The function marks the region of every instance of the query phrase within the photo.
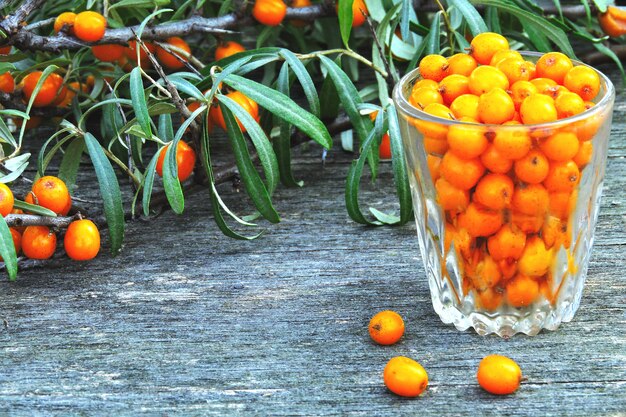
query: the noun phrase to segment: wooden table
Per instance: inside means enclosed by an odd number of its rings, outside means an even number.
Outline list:
[[[115,259],[104,253],[90,263],[77,263],[61,258],[21,273],[16,283],[0,282],[0,392],[0,415],[219,415],[454,415],[611,416],[626,415],[626,197],[626,96],[620,91],[615,111],[604,195],[589,274],[581,306],[573,322],[531,338],[521,335],[506,341],[495,336],[483,337],[442,324],[433,311],[413,225],[396,228],[366,228],[349,221],[343,202],[344,180],[351,157],[336,146],[322,166],[320,149],[313,145],[297,151],[295,173],[306,182],[304,189],[279,189],[274,200],[283,220],[255,242],[240,242],[223,237],[211,219],[208,196],[202,192],[189,196],[183,216],[167,212],[154,220],[130,222],[123,253]],[[502,398],[487,394],[476,385],[475,374],[479,359],[490,353],[506,354],[517,361],[528,379],[515,395]],[[401,399],[388,392],[382,382],[382,370],[389,357],[407,355],[422,363],[431,377],[428,391],[418,399]],[[376,346],[367,335],[369,317],[383,309],[395,309],[406,319],[407,331],[400,343],[389,347]],[[394,206],[389,164],[385,166],[380,181],[373,187],[364,182],[364,203],[381,208]],[[240,213],[250,208],[228,183],[221,191]],[[78,194],[90,194],[93,179],[83,178]]]

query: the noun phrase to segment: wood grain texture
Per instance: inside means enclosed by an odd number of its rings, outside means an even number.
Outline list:
[[[343,203],[344,180],[351,157],[335,147],[322,167],[318,146],[305,147],[296,154],[295,176],[306,180],[304,189],[279,188],[274,201],[283,221],[254,243],[224,239],[212,221],[206,193],[190,195],[183,216],[167,212],[150,222],[130,222],[123,254],[113,259],[105,251],[94,261],[82,264],[61,258],[22,273],[16,283],[0,282],[0,316],[6,323],[0,330],[0,415],[109,415],[122,416],[219,415],[341,415],[356,416],[399,415],[626,416],[626,196],[626,98],[621,91],[615,111],[606,181],[595,244],[582,304],[573,322],[531,338],[521,335],[508,340],[462,332],[441,323],[432,308],[413,225],[397,228],[367,228],[349,221]],[[515,395],[499,399],[480,390],[474,380],[478,361],[488,353],[501,353],[516,359],[528,379]],[[411,356],[423,364],[430,376],[430,386],[421,398],[406,401],[389,393],[382,384],[382,371],[387,360],[396,355]],[[387,347],[375,346],[366,333],[369,318],[382,309],[395,309],[406,319],[407,331],[400,343]],[[394,206],[391,167],[387,163],[376,186],[364,181],[364,203],[385,209]],[[220,187],[225,199],[241,212],[249,211],[246,199],[226,185]],[[77,194],[93,198],[93,184],[84,176]]]

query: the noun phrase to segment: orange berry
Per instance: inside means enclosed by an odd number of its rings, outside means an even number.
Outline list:
[[[458,219],[458,227],[467,230],[471,237],[487,237],[497,232],[501,227],[503,223],[503,215],[501,211],[495,211],[484,208],[474,203],[470,203],[465,212],[459,214]]]
[[[412,359],[401,356],[391,358],[385,367],[383,376],[386,387],[392,392],[397,395],[405,397],[415,397],[420,395],[426,388],[428,384],[428,375],[422,366],[417,362]]]
[[[392,157],[389,133],[385,133],[381,139],[381,143],[379,147],[379,157],[382,159],[391,159]]]
[[[493,288],[488,288],[483,291],[478,292],[480,307],[488,311],[493,311],[500,307],[502,302],[503,296],[500,291]]]
[[[67,27],[70,34],[73,34],[73,28],[75,20],[77,15],[72,12],[63,12],[55,19],[54,26],[54,32],[59,33],[65,27]]]
[[[488,64],[495,67],[499,63],[505,59],[511,58],[515,58],[523,60],[522,55],[518,51],[503,49],[497,51],[492,57],[492,58]]]
[[[531,277],[537,277],[545,275],[548,271],[552,262],[553,252],[552,250],[546,249],[544,241],[539,236],[534,236],[528,238],[522,254],[518,261],[518,268],[521,274]]]
[[[545,78],[539,77],[540,78],[535,78],[530,80],[530,81],[536,88],[538,93],[543,94],[550,89],[554,87],[557,87],[558,85],[555,81],[549,78]]]
[[[496,129],[493,140],[493,144],[499,153],[505,156],[507,159],[518,160],[526,156],[530,150],[532,145],[532,141],[528,132],[525,128],[504,128],[500,129]]]
[[[445,139],[448,131],[448,127],[442,123],[420,120],[415,120],[414,122],[416,127],[423,135],[437,139]],[[431,103],[422,110],[426,113],[443,119],[452,120],[451,112],[449,108],[442,104],[436,103]]]
[[[218,45],[215,51],[215,60],[217,61],[229,57],[238,53],[243,52],[246,50],[244,46],[239,43],[232,41],[227,41],[222,44]]]
[[[440,175],[440,168],[441,158],[437,156],[433,155],[427,155],[426,159],[432,182],[434,183],[439,179]]]
[[[447,152],[444,156],[441,162],[440,169],[441,175],[452,185],[463,190],[468,190],[475,186],[484,173],[485,169],[480,160],[476,158],[467,160],[457,156],[452,152]]]
[[[565,92],[565,93],[558,95],[555,101],[555,106],[557,113],[559,119],[570,117],[575,115],[581,113],[586,110],[585,102],[583,100],[578,94],[571,92]]]
[[[413,90],[423,87],[427,87],[436,90],[439,88],[439,83],[436,81],[428,79],[419,79],[413,86]]]
[[[456,124],[449,127],[447,138],[450,149],[457,155],[465,159],[472,159],[478,157],[484,152],[488,145],[488,141],[486,137],[486,130],[483,126],[475,125]]]
[[[558,52],[550,52],[543,55],[537,60],[536,67],[536,71],[537,77],[544,78],[548,78],[553,80],[558,84],[562,84],[566,74],[573,66],[571,61],[565,54]]]
[[[439,84],[439,92],[440,92],[444,102],[446,105],[450,105],[456,98],[464,94],[469,93],[469,82],[468,77],[458,74],[453,74],[445,77]]]
[[[513,181],[507,175],[499,174],[487,174],[477,184],[473,197],[473,201],[477,202],[488,208],[495,210],[504,209],[510,205],[514,189]]]
[[[6,55],[10,54],[11,48],[13,48],[9,45],[1,47],[0,48],[0,55]]]
[[[21,232],[17,230],[17,228],[12,227],[10,228],[9,228],[12,238],[16,254],[17,255],[19,256],[22,246],[22,236]],[[2,260],[2,257],[0,257],[0,260]]]
[[[513,165],[513,160],[508,158],[508,156],[497,149],[493,143],[490,143],[486,149],[483,153],[480,158],[482,162],[486,169],[493,173],[503,174],[509,172]]]
[[[579,147],[577,154],[573,157],[573,161],[576,163],[580,170],[581,170],[590,162],[593,155],[593,147],[592,142],[588,141],[583,141],[585,142],[580,142]]]
[[[106,30],[107,20],[99,13],[91,11],[85,11],[76,15],[74,22],[74,28],[75,36],[80,39],[87,42],[98,42],[104,35]]]
[[[525,98],[529,96],[538,92],[537,87],[529,81],[521,80],[513,83],[510,88],[510,94],[513,101],[515,105],[515,109],[519,111],[521,104]]]
[[[518,179],[529,184],[537,184],[542,182],[547,177],[549,169],[549,161],[539,150],[533,149],[525,156],[514,163],[515,174]]]
[[[4,217],[12,212],[14,204],[14,196],[12,192],[8,186],[4,183],[0,183],[0,215]]]
[[[596,70],[583,65],[571,68],[564,77],[563,85],[571,91],[577,94],[585,101],[589,101],[596,97],[600,90],[600,78]]]
[[[473,119],[478,120],[479,116],[478,109],[479,97],[473,94],[464,94],[459,96],[451,103],[450,108],[455,118],[459,119],[463,117],[469,117]]]
[[[463,53],[458,53],[446,59],[447,60],[448,66],[446,70],[446,75],[459,74],[468,77],[471,73],[477,66],[477,62],[471,55]]]
[[[52,104],[61,89],[63,82],[63,78],[59,75],[55,73],[51,73],[45,80],[42,85],[33,102],[33,107],[44,107]],[[26,100],[30,100],[37,84],[42,75],[42,71],[36,71],[27,75],[23,80],[23,92]]]
[[[95,258],[99,251],[100,247],[100,234],[96,225],[90,220],[84,219],[73,221],[68,227],[64,239],[64,247],[67,254],[71,259],[78,261],[85,261]]]
[[[419,70],[421,77],[439,82],[446,76],[445,72],[448,66],[448,62],[446,58],[441,55],[436,54],[432,54],[424,57],[420,62],[419,66]]]
[[[68,190],[64,182],[57,177],[51,176],[43,176],[33,183],[31,192],[29,195],[33,202],[33,203],[49,209],[59,215],[65,216],[69,211],[71,207],[71,198]]]
[[[413,89],[409,98],[409,102],[414,106],[422,110],[427,106],[432,103],[436,103],[443,104],[443,100],[442,96],[439,91],[428,87],[421,87],[419,88],[415,88]]]
[[[576,163],[571,160],[566,161],[557,161],[551,162],[548,173],[543,183],[547,190],[551,192],[556,191],[570,192],[577,186],[580,179],[580,172]]]
[[[555,192],[551,192],[549,196],[549,213],[561,219],[568,219],[572,211],[575,209],[577,197],[577,192],[559,191]]]
[[[605,115],[596,114],[573,124],[573,129],[580,141],[588,141],[592,140],[600,128],[603,124],[605,119]]]
[[[459,189],[450,184],[448,181],[443,178],[439,178],[435,184],[436,192],[437,190],[438,201],[443,210],[452,212],[456,214],[465,210],[469,204],[470,197],[468,191]]]
[[[176,158],[178,169],[178,178],[181,182],[186,180],[193,172],[196,160],[196,153],[187,143],[181,140],[178,143],[177,147]],[[160,153],[156,166],[156,171],[159,176],[163,176],[163,166],[167,149],[170,145],[168,144]]]
[[[487,124],[500,124],[510,120],[513,118],[515,111],[514,103],[511,97],[503,90],[499,88],[495,88],[483,94],[479,97],[478,112],[480,121]]]
[[[15,82],[13,76],[8,72],[3,73],[5,74],[0,75],[0,91],[8,94],[12,94],[14,92],[15,88]]]
[[[124,56],[125,50],[124,46],[115,44],[104,44],[102,45],[95,45],[91,47],[92,52],[94,56],[99,60],[105,62],[114,62],[118,60]]]
[[[470,280],[473,287],[480,292],[486,291],[488,289],[492,288],[500,282],[502,276],[499,268],[496,262],[488,255],[486,255],[475,264],[473,264],[465,271]]]
[[[557,120],[558,117],[554,101],[550,96],[542,94],[532,94],[523,100],[520,109],[520,114],[523,124],[537,124],[551,122]]]
[[[56,246],[56,236],[48,227],[42,226],[28,226],[25,230],[22,236],[22,250],[25,256],[32,259],[47,259],[53,256]]]
[[[470,46],[470,55],[480,64],[485,65],[489,64],[494,55],[499,51],[509,49],[509,44],[506,38],[496,33],[488,32],[487,32],[476,35],[472,40]]]
[[[448,151],[449,147],[448,141],[444,139],[437,139],[425,136],[423,139],[424,149],[428,155],[443,155]]]
[[[519,213],[530,215],[535,215],[539,216],[543,215],[547,212],[549,204],[549,196],[548,192],[544,186],[540,184],[527,184],[518,186],[514,190],[511,202],[511,207]]]
[[[510,212],[510,217],[511,223],[521,231],[528,234],[538,233],[541,229],[543,225],[545,219],[545,215],[531,215],[518,212],[514,210]]]
[[[516,260],[520,258],[526,244],[526,234],[522,231],[507,224],[505,224],[493,235],[489,238],[487,244],[489,253],[494,260],[498,261],[508,259],[512,259]]]
[[[352,6],[353,18],[352,27],[357,27],[361,26],[365,23],[368,12],[367,6],[363,0],[354,0]]]
[[[570,243],[569,234],[567,225],[568,223],[557,217],[549,216],[548,217],[541,231],[541,237],[543,240],[547,249],[554,247],[559,248],[560,246],[569,247]]]
[[[269,26],[277,26],[281,24],[287,12],[287,7],[283,0],[256,0],[253,7],[252,14],[255,19],[260,23]]]
[[[506,91],[509,87],[509,81],[505,74],[497,68],[489,66],[479,66],[469,75],[469,89],[471,93],[479,96],[492,90],[495,88],[500,88]]]
[[[569,90],[561,85],[558,85],[553,87],[549,87],[544,90],[543,94],[550,96],[553,100],[555,100],[561,95],[565,93],[569,92]]]
[[[370,336],[375,342],[381,345],[390,345],[399,341],[403,334],[405,329],[404,321],[400,315],[394,311],[386,310],[387,311],[382,311],[373,316],[369,323],[368,327]]]
[[[170,53],[161,47],[157,47],[156,51],[157,57],[164,66],[170,69],[179,69],[185,67],[185,63],[189,60],[183,53],[176,51],[172,51],[175,53]],[[166,40],[167,44],[178,49],[182,50],[188,54],[192,52],[186,41],[179,37],[171,37]]]
[[[506,297],[508,304],[516,308],[525,307],[533,303],[539,294],[539,284],[533,279],[527,276],[519,274],[506,285]]]
[[[477,379],[480,386],[487,392],[498,395],[506,395],[515,392],[519,387],[522,377],[521,371],[517,363],[507,357],[499,355],[489,355],[481,360],[478,368]]]
[[[565,161],[573,158],[578,153],[579,143],[577,136],[573,133],[569,132],[558,132],[540,141],[539,142],[539,147],[546,157],[554,161]]]
[[[255,120],[259,121],[259,108],[257,103],[250,99],[242,93],[238,91],[234,91],[227,94],[226,96],[230,98],[236,102],[248,112]],[[226,130],[226,123],[220,106],[212,106],[210,110],[209,114],[215,124],[219,125],[222,129]],[[239,120],[237,120],[240,128],[244,134],[246,130]]]
[[[508,79],[510,84],[512,84],[518,81],[527,81],[531,79],[534,71],[534,66],[531,62],[518,58],[513,57],[501,60],[496,66],[496,68],[503,72]]]

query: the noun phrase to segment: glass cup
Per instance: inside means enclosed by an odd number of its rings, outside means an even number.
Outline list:
[[[528,125],[500,125],[476,124],[441,118],[425,113],[410,103],[411,88],[420,79],[418,69],[403,77],[394,90],[393,97],[398,114],[411,187],[420,250],[427,274],[433,306],[443,322],[462,330],[472,327],[481,335],[495,333],[505,338],[520,333],[535,335],[543,329],[555,330],[563,322],[571,321],[579,305],[589,263],[605,170],[615,91],[609,79],[599,72],[601,87],[592,107],[575,116],[548,123]],[[540,54],[524,52],[525,59],[536,61]]]

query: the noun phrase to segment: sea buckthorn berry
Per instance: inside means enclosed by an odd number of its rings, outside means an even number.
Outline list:
[[[527,234],[531,234],[538,233],[543,225],[545,219],[545,215],[531,215],[520,213],[514,210],[510,212],[510,220],[513,225],[523,232]]]
[[[182,52],[174,51],[171,53],[161,47],[157,47],[156,51],[157,53],[157,57],[164,66],[170,69],[179,69],[185,67],[185,62],[189,60]],[[182,50],[188,54],[192,52],[186,41],[179,37],[171,37],[166,40],[166,43],[171,46]],[[176,57],[180,57],[180,59]]]
[[[561,219],[567,219],[573,211],[575,209],[577,197],[577,192],[575,191],[571,192],[564,191],[560,192],[551,192],[549,196],[549,213]]]
[[[450,75],[455,74],[462,75],[468,77],[471,73],[477,66],[476,60],[470,55],[463,53],[457,53],[447,59],[448,65],[446,71],[446,75]]]
[[[352,4],[352,10],[353,16],[352,27],[358,27],[363,25],[367,19],[369,13],[366,5],[363,0],[354,0]]]
[[[12,227],[10,228],[9,228],[12,238],[16,254],[18,257],[21,252],[22,244],[22,234],[17,229],[17,228]],[[2,260],[2,258],[0,255],[0,260]]]
[[[501,227],[503,223],[503,215],[501,211],[495,211],[484,208],[474,203],[470,203],[465,212],[458,215],[458,227],[467,230],[467,231],[471,237],[487,237],[497,232]]]
[[[547,249],[554,247],[558,248],[562,246],[568,247],[569,245],[567,221],[563,221],[559,218],[554,216],[548,216],[548,217],[543,226],[541,232],[541,237],[543,240]]]
[[[543,94],[550,96],[553,100],[555,100],[561,95],[570,91],[566,89],[566,88],[560,85],[552,87],[549,87],[544,90]]]
[[[565,92],[565,93],[558,95],[555,101],[555,106],[557,113],[559,119],[570,117],[575,115],[581,113],[586,110],[585,102],[583,100],[578,94],[570,92]]]
[[[381,140],[381,144],[379,146],[379,158],[387,160],[392,158],[391,146],[390,142],[390,138],[388,133],[385,133],[382,138]]]
[[[484,176],[478,183],[473,196],[473,200],[488,208],[495,210],[504,209],[510,205],[514,189],[513,181],[507,175],[491,173]]]
[[[540,141],[539,142],[539,147],[546,157],[554,161],[566,161],[571,159],[578,153],[579,143],[577,136],[573,133],[569,132],[558,132]]]
[[[99,13],[92,11],[83,11],[85,12],[78,13],[74,21],[74,32],[76,37],[87,42],[95,42],[103,38],[106,29],[107,22],[105,17]]]
[[[15,89],[15,82],[13,76],[8,72],[3,73],[5,74],[0,75],[0,91],[9,94],[13,93]]]
[[[4,183],[0,183],[0,215],[4,217],[12,212],[14,204],[14,196],[12,192],[8,186]]]
[[[464,94],[457,97],[450,105],[450,109],[456,119],[459,119],[463,117],[469,117],[478,120],[478,109],[479,97],[473,94]]]
[[[415,124],[419,131],[426,136],[436,139],[445,139],[449,128],[445,125],[440,123],[427,121],[423,121],[417,120]],[[424,112],[433,116],[449,120],[452,120],[451,112],[449,108],[442,104],[436,103],[431,103],[423,109]]]
[[[547,212],[549,204],[549,196],[548,192],[544,186],[540,184],[524,184],[516,187],[513,193],[511,204],[512,208],[519,213],[530,215],[535,215],[539,216],[543,215]]]
[[[420,79],[420,80],[416,82],[413,86],[412,90],[414,90],[419,88],[426,87],[436,90],[439,88],[439,83],[436,81],[428,79]]]
[[[510,84],[512,84],[518,81],[529,81],[532,77],[534,68],[532,63],[519,58],[513,58],[507,58],[501,61],[497,64],[496,68],[503,72],[508,79]]]
[[[246,50],[244,46],[239,43],[232,41],[227,41],[222,44],[218,45],[215,51],[215,60],[217,61],[229,57],[238,53],[243,52]]]
[[[502,276],[499,268],[496,262],[488,255],[486,255],[476,263],[476,265],[469,269],[468,274],[474,288],[480,292],[482,292],[490,288],[492,288],[500,282]]]
[[[493,173],[503,174],[509,172],[513,166],[513,160],[509,159],[506,155],[498,150],[493,143],[490,143],[486,149],[480,157],[481,161],[486,169]]]
[[[518,268],[521,274],[531,277],[537,277],[542,276],[547,273],[552,262],[553,252],[545,247],[545,242],[538,236],[528,237],[523,253],[518,261]]]
[[[63,84],[63,78],[59,75],[55,73],[50,73],[43,83],[33,102],[33,107],[44,107],[50,105],[56,98]],[[36,71],[27,75],[23,80],[23,92],[26,100],[30,100],[37,84],[42,75],[42,71]]]
[[[447,152],[449,148],[449,144],[447,140],[443,139],[437,139],[425,136],[423,140],[424,148],[427,154],[434,155],[443,155]]]
[[[67,27],[70,34],[73,34],[73,28],[75,20],[77,15],[72,12],[63,12],[55,19],[54,26],[54,32],[59,33],[65,27]]]
[[[448,253],[454,242],[454,248],[457,254],[467,259],[471,256],[474,244],[474,240],[465,229],[459,230],[453,225],[447,222],[445,227],[444,246],[445,252]]]
[[[81,219],[72,222],[68,227],[64,239],[64,247],[67,254],[71,259],[78,261],[83,261],[90,260],[96,257],[100,248],[100,234],[96,225],[91,220],[85,219]]]
[[[532,140],[528,132],[525,128],[504,128],[500,129],[496,129],[493,139],[493,144],[498,151],[508,159],[517,160],[526,156],[532,147]]]
[[[386,310],[387,311],[382,311],[373,316],[369,323],[368,329],[371,338],[377,343],[381,345],[390,345],[399,341],[404,333],[405,327],[404,321],[400,315],[394,311]]]
[[[64,182],[57,177],[51,176],[43,176],[33,183],[31,192],[27,195],[32,199],[32,203],[46,208],[54,212],[59,215],[66,215],[69,211],[71,207],[71,198],[68,190]]]
[[[483,126],[477,125],[476,126],[461,124],[456,124],[449,127],[447,138],[450,149],[457,155],[465,159],[472,159],[477,157],[484,152],[488,145],[488,141],[486,137],[486,130]]]
[[[432,54],[424,57],[420,62],[419,66],[419,70],[421,77],[439,82],[446,76],[445,72],[448,66],[448,62],[446,58],[441,55],[436,54]]]
[[[417,362],[407,357],[398,356],[391,359],[385,367],[383,377],[386,387],[392,392],[397,395],[405,397],[418,397],[427,388],[428,382],[428,375],[424,368]]]
[[[475,186],[484,173],[485,169],[480,160],[476,158],[467,160],[460,157],[451,152],[447,152],[444,156],[441,162],[440,169],[441,175],[454,186],[463,190],[468,190]]]
[[[469,88],[471,93],[479,96],[492,90],[495,88],[500,88],[506,91],[509,87],[509,81],[505,74],[501,71],[494,67],[488,66],[479,66],[469,75]]]
[[[464,94],[469,93],[469,81],[467,76],[457,74],[453,74],[445,77],[439,84],[439,90],[438,90],[441,94],[443,101],[446,105],[450,105],[456,98]]]
[[[488,32],[487,32],[476,35],[472,40],[470,46],[470,55],[480,64],[485,65],[489,64],[494,55],[499,51],[509,49],[509,44],[506,38],[496,33]]]
[[[186,181],[193,172],[196,160],[196,153],[187,143],[181,140],[178,143],[177,147],[176,158],[178,169],[178,177],[179,181]],[[160,153],[156,166],[156,171],[159,176],[163,176],[163,166],[167,149],[170,145],[168,144]]]
[[[510,120],[513,118],[515,111],[514,103],[511,97],[503,90],[499,88],[495,88],[483,94],[479,97],[478,111],[479,115],[479,120],[487,124],[500,124]]]
[[[526,244],[526,234],[517,228],[505,223],[494,235],[488,238],[487,246],[490,254],[493,259],[497,261],[508,259],[516,260],[520,258]]]
[[[551,88],[559,86],[558,85],[555,81],[549,78],[545,78],[539,77],[541,78],[535,78],[530,80],[530,81],[536,88],[538,93],[541,94],[545,94],[543,93],[547,91]]]
[[[443,104],[444,102],[441,94],[438,90],[427,87],[421,87],[413,90],[409,98],[409,102],[414,106],[420,109],[424,109],[427,106],[432,103],[436,103]]]
[[[439,179],[440,175],[440,169],[441,157],[440,157],[433,155],[427,155],[426,160],[427,160],[427,164],[431,177],[432,182],[434,183]]]
[[[604,115],[597,114],[586,118],[578,122],[573,125],[573,129],[580,141],[588,141],[593,139],[602,125],[603,125],[605,119]]]
[[[577,94],[585,101],[590,101],[596,97],[600,90],[600,78],[597,72],[593,69],[583,65],[571,68],[564,77],[563,85],[571,91]]]
[[[8,45],[6,46],[0,47],[0,55],[8,55],[10,52],[12,47],[10,46],[12,45]]]
[[[514,361],[507,357],[499,355],[489,355],[481,360],[478,368],[477,379],[480,386],[487,392],[498,395],[506,395],[515,392],[518,388],[522,379],[522,374],[520,368]]]
[[[580,179],[580,172],[576,163],[571,160],[566,161],[557,161],[550,163],[548,174],[543,182],[544,185],[549,192],[556,191],[570,192],[577,186]]]
[[[239,91],[234,91],[227,94],[226,96],[232,99],[245,109],[255,120],[259,121],[259,109],[258,104]],[[216,124],[226,131],[226,123],[223,117],[223,114],[220,106],[211,106],[209,113],[209,115],[215,124]],[[237,120],[241,130],[245,133],[246,129],[241,122]]]
[[[542,78],[549,78],[553,80],[558,84],[562,84],[565,77],[569,70],[573,68],[573,65],[570,59],[562,53],[558,52],[550,52],[543,55],[537,60],[536,67],[536,76]]]
[[[515,58],[523,60],[523,58],[521,54],[517,51],[512,50],[508,50],[504,49],[506,50],[500,50],[495,53],[492,58],[489,64],[490,65],[496,67],[498,63],[504,60],[505,59],[511,58]]]
[[[539,285],[537,281],[525,275],[518,273],[519,274],[506,285],[506,299],[508,304],[514,307],[519,308],[528,306],[536,300],[539,294]]]
[[[269,26],[277,26],[282,23],[287,11],[287,7],[283,0],[256,0],[253,7],[252,14],[255,19],[260,23]]]
[[[538,92],[536,86],[529,81],[520,80],[513,83],[510,87],[510,94],[515,106],[515,110],[519,110],[520,107],[523,100],[527,97]]]
[[[576,163],[581,171],[590,161],[593,155],[593,146],[592,142],[588,141],[583,141],[585,142],[580,142],[579,147],[577,154],[573,157],[573,161]]]
[[[106,44],[102,45],[94,45],[91,49],[94,56],[99,60],[105,62],[114,62],[118,60],[124,56],[125,50],[124,46],[115,44]]]
[[[487,289],[478,293],[480,307],[488,311],[492,311],[496,310],[500,306],[502,302],[503,296],[500,291],[492,288]]]
[[[443,178],[439,178],[435,184],[436,192],[437,190],[438,201],[443,210],[455,213],[459,213],[465,210],[469,204],[470,197],[468,191],[459,189],[450,184],[448,181]]]
[[[28,226],[25,230],[22,236],[22,250],[25,256],[32,259],[47,259],[53,256],[56,246],[56,235],[48,227],[42,226]]]
[[[520,114],[523,124],[537,124],[551,122],[557,120],[558,117],[554,101],[550,96],[543,94],[534,94],[524,99],[520,107]]]

